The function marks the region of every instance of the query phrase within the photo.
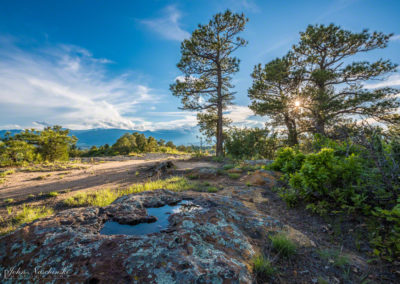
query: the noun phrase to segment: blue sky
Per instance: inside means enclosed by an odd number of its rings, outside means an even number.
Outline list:
[[[248,46],[237,51],[236,56],[241,59],[240,71],[233,77],[237,93],[234,106],[227,113],[237,125],[262,126],[264,118],[254,117],[248,107],[247,89],[251,86],[250,74],[255,64],[264,63],[286,53],[299,39],[299,32],[305,30],[308,24],[325,24],[334,23],[353,31],[360,31],[364,28],[395,34],[387,49],[372,52],[359,59],[373,60],[383,57],[400,64],[400,0],[266,0],[262,1],[240,0],[208,1],[204,0],[168,1],[157,0],[127,1],[9,1],[1,0],[0,5],[0,129],[35,127],[58,124],[72,129],[117,128],[144,130],[168,129],[191,127],[196,124],[195,113],[179,111],[180,101],[169,93],[169,86],[180,74],[176,66],[180,56],[180,42],[189,35],[199,23],[205,23],[215,14],[228,8],[237,12],[244,12],[250,20],[242,36],[249,41]],[[369,87],[385,85],[400,86],[400,73],[395,73],[381,82],[370,82]]]

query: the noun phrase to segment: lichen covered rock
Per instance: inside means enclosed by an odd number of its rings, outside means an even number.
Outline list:
[[[256,242],[266,238],[268,231],[283,228],[278,221],[251,210],[232,198],[215,195],[202,196],[160,190],[121,197],[109,206],[102,208],[93,207],[67,210],[48,218],[36,221],[0,238],[0,271],[14,267],[31,272],[38,266],[43,270],[49,269],[60,270],[66,269],[68,273],[59,278],[50,279],[60,283],[67,282],[118,283],[250,283],[254,280],[251,271],[251,261],[257,250]],[[110,220],[125,224],[136,224],[150,221],[145,208],[176,204],[183,199],[191,199],[192,206],[169,217],[170,226],[162,232],[139,236],[127,235],[103,235],[99,233],[105,222]]]

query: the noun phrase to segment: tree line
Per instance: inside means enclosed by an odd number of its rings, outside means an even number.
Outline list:
[[[74,136],[69,136],[69,129],[64,129],[60,126],[55,126],[51,127],[47,127],[42,130],[28,129],[14,135],[7,131],[2,139],[0,137],[0,167],[15,166],[20,166],[32,163],[36,163],[60,161],[68,161],[70,157],[87,157],[104,156],[127,155],[133,153],[147,153],[154,152],[175,154],[184,152],[187,153],[199,151],[197,147],[181,145],[177,146],[171,141],[166,141],[162,139],[157,140],[151,136],[147,138],[142,134],[135,132],[131,134],[127,133],[122,136],[112,145],[105,144],[99,147],[93,146],[89,149],[85,150],[81,149],[76,146],[78,139]]]

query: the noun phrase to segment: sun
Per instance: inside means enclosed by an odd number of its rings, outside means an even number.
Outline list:
[[[297,100],[294,102],[295,106],[296,107],[300,107],[301,106],[301,102],[298,100]]]

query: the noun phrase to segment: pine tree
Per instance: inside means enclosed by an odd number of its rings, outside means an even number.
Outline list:
[[[190,38],[183,41],[181,45],[181,58],[177,66],[185,76],[183,80],[177,79],[175,83],[170,86],[173,95],[180,97],[183,105],[182,109],[197,111],[201,111],[215,109],[217,114],[216,127],[216,152],[217,156],[223,156],[223,110],[231,104],[235,94],[230,90],[234,87],[231,82],[231,75],[235,73],[239,70],[239,60],[231,54],[242,46],[246,45],[246,41],[237,35],[244,30],[247,20],[243,14],[235,14],[228,10],[226,12],[217,14],[205,25],[199,25],[197,29],[193,32]]]
[[[296,56],[303,69],[305,85],[303,89],[307,99],[302,107],[308,111],[313,123],[313,132],[326,135],[326,128],[333,125],[342,119],[350,117],[373,118],[378,121],[392,123],[400,122],[398,111],[400,103],[393,95],[399,91],[392,88],[365,89],[363,85],[366,81],[378,78],[395,70],[397,66],[389,61],[381,59],[372,63],[366,61],[356,62],[351,62],[352,57],[372,50],[386,48],[391,36],[378,32],[369,33],[367,29],[358,34],[343,29],[331,23],[328,27],[323,25],[308,26],[305,32],[300,33],[301,38],[299,44],[293,47]]]

